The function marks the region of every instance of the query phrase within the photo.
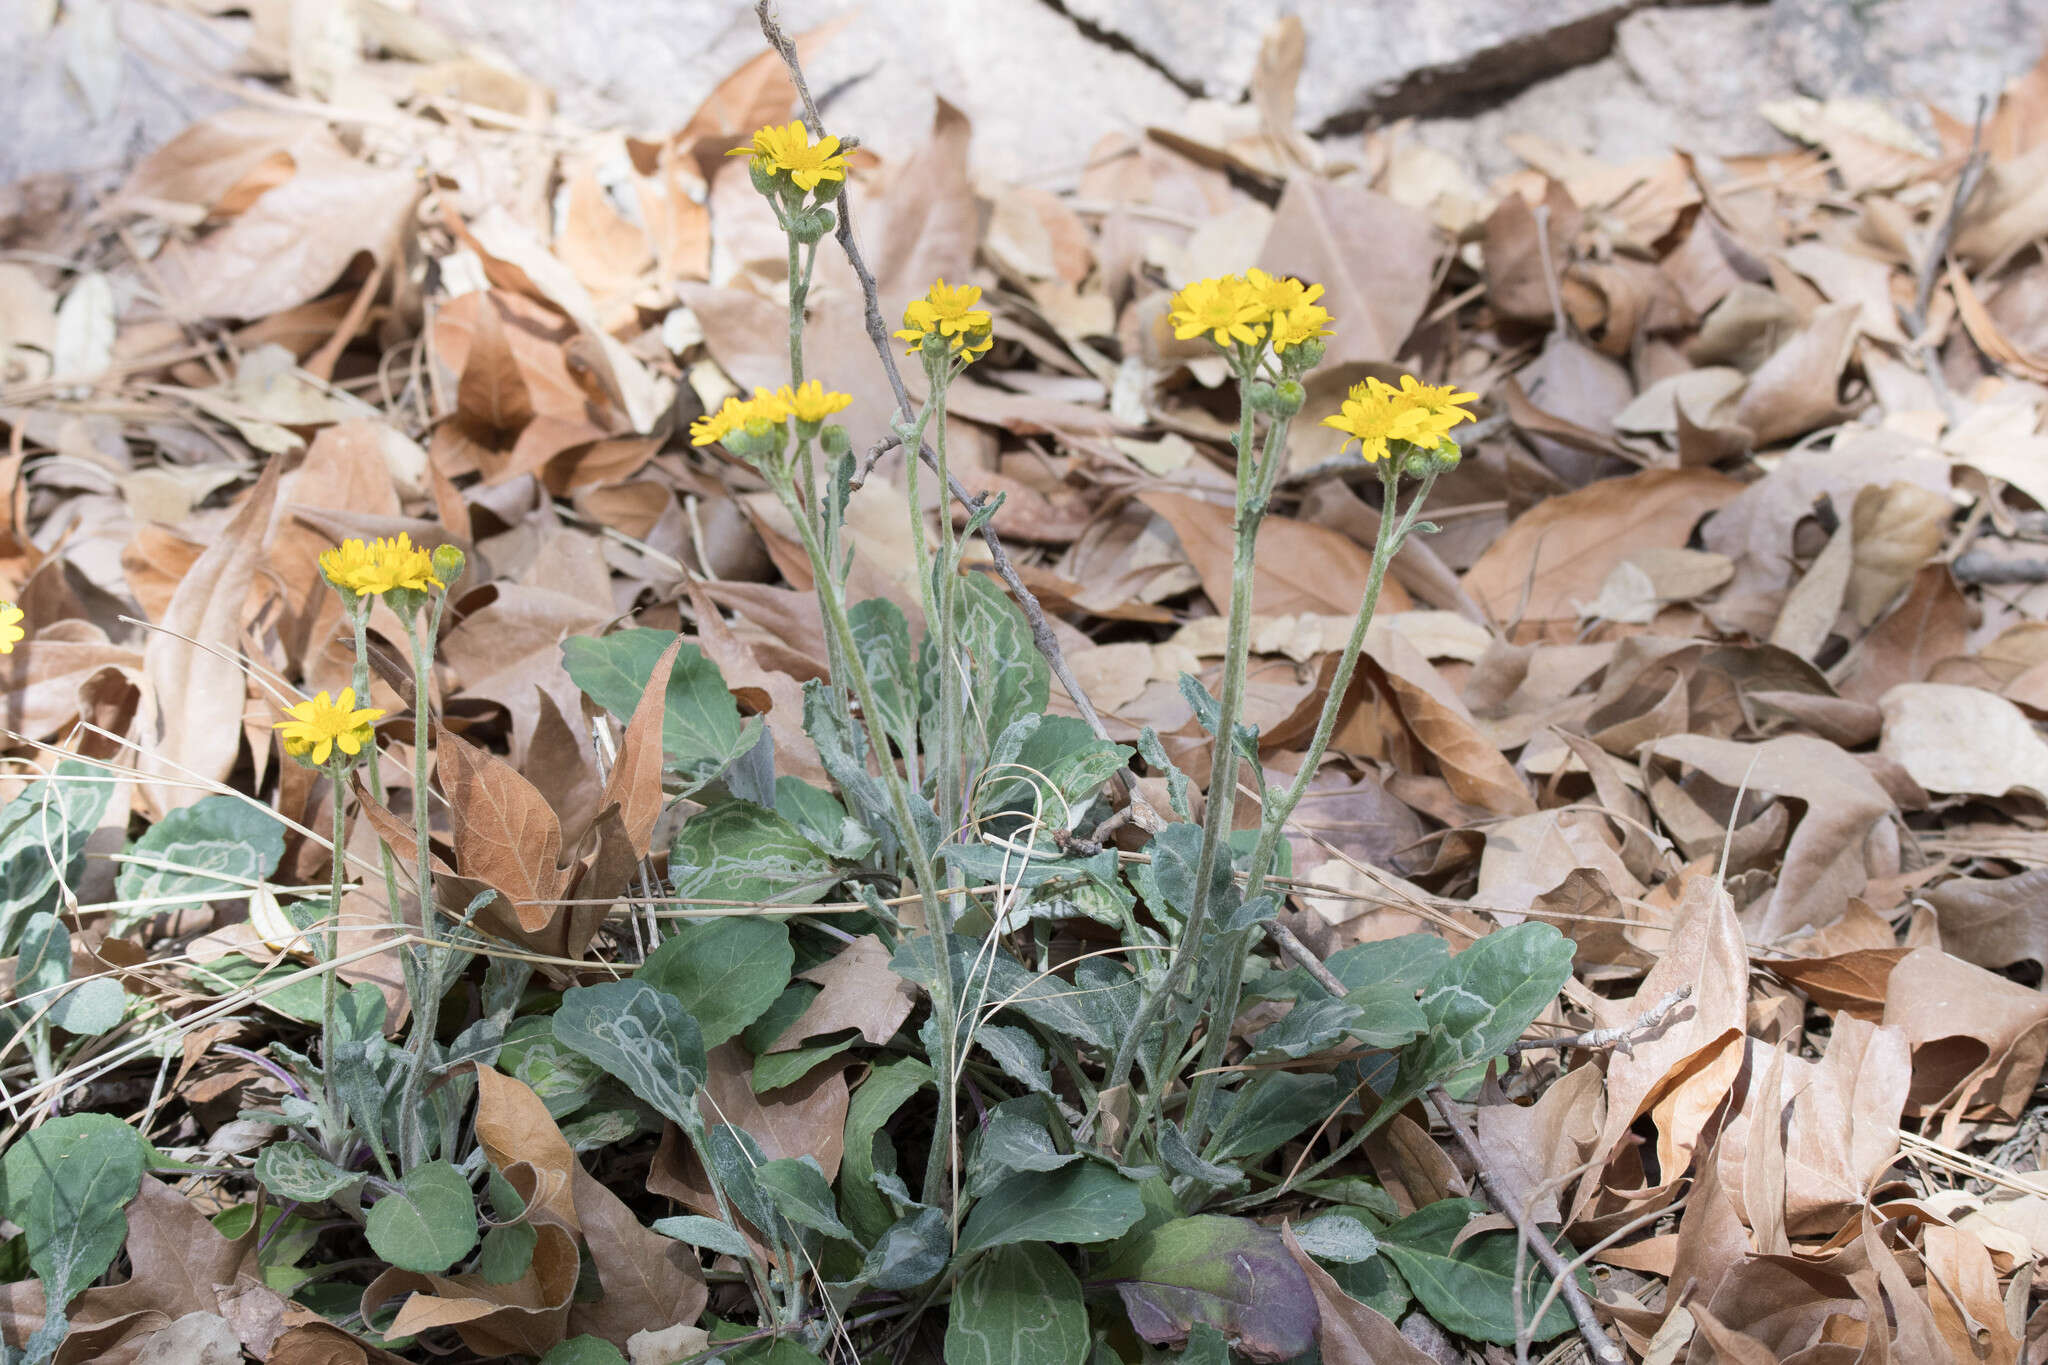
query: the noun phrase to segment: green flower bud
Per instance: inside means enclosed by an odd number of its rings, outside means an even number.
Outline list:
[[[1291,417],[1299,413],[1305,403],[1305,390],[1300,383],[1292,379],[1287,379],[1274,387],[1271,410],[1275,416]]]
[[[825,453],[836,458],[847,453],[851,447],[850,438],[845,428],[840,425],[835,424],[825,426],[821,433],[821,445]]]
[[[1436,471],[1442,473],[1455,469],[1460,463],[1462,458],[1462,449],[1458,442],[1446,436],[1432,454]]]
[[[1269,415],[1277,415],[1278,393],[1274,386],[1262,379],[1251,383],[1245,391],[1246,401],[1254,411]]]
[[[436,547],[431,557],[436,577],[440,579],[446,590],[451,590],[464,573],[466,565],[466,557],[461,549],[452,543],[445,543]]]
[[[789,216],[789,232],[797,241],[806,245],[813,245],[831,230],[834,219],[829,211],[821,209],[798,209]]]
[[[748,163],[750,178],[756,190],[765,197],[775,198],[779,195],[781,187],[775,174],[759,157],[749,159]]]

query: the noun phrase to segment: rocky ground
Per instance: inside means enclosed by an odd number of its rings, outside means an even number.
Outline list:
[[[1335,155],[1349,155],[1358,130],[1408,118],[1419,143],[1441,151],[1480,184],[1520,165],[1514,135],[1527,132],[1609,162],[1677,147],[1714,157],[1781,149],[1796,99],[1871,98],[1925,131],[1928,100],[1967,121],[1977,101],[2032,64],[2048,38],[2048,6],[2028,0],[1779,0],[1745,4],[1660,5],[1634,0],[1441,0],[1422,6],[1379,0],[1217,0],[1196,8],[1178,0],[876,0],[817,46],[814,68],[838,120],[886,156],[914,148],[929,130],[933,100],[946,99],[971,117],[976,170],[995,179],[1070,182],[1105,133],[1197,125],[1250,96],[1261,36],[1285,13],[1299,14],[1308,35],[1299,90],[1299,117]],[[237,75],[279,64],[297,74],[320,64],[322,43],[289,24],[290,1],[11,0],[0,15],[0,51],[15,76],[0,91],[0,121],[11,133],[0,153],[0,183],[46,174],[100,185],[199,115],[227,104]],[[556,92],[559,112],[573,123],[651,132],[673,128],[761,43],[748,5],[727,0],[326,0],[325,44],[341,47],[362,36],[397,48],[423,39],[421,20]],[[801,31],[855,15],[842,0],[784,0],[784,22]]]

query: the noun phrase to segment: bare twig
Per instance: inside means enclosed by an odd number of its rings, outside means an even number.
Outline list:
[[[1979,96],[1969,149],[1950,206],[1917,269],[1917,282],[1913,313],[1907,318],[1916,334],[1925,327],[1936,280],[1952,245],[1959,217],[1972,196],[1987,162],[1980,139],[1988,105],[1987,97]]]
[[[1034,642],[1084,720],[1099,739],[1110,737],[1095,707],[1073,675],[1038,600],[1022,580],[993,525],[984,525],[980,532],[996,570],[1022,608],[1030,624]],[[916,409],[900,373],[886,323],[880,311],[878,285],[857,243],[852,220],[850,197],[842,194],[836,203],[836,236],[864,294],[864,326],[880,357],[903,421],[914,421]],[[754,11],[765,38],[782,58],[802,104],[807,126],[813,137],[823,136],[823,126],[794,45],[771,14],[771,0],[757,0]],[[949,492],[971,513],[980,509],[981,502],[948,472]],[[937,473],[937,457],[928,444],[921,443],[920,458]],[[1131,800],[1142,800],[1132,788]]]
[[[1956,559],[1951,567],[1957,581],[1966,584],[2003,584],[2048,582],[2048,559],[2004,559],[1979,551],[1970,551]]]
[[[1591,1302],[1576,1282],[1571,1266],[1551,1242],[1536,1231],[1518,1200],[1489,1176],[1475,1136],[1456,1113],[1454,1103],[1441,1086],[1432,1086],[1427,1093],[1433,1104],[1474,1166],[1476,1178],[1491,1202],[1514,1223],[1524,1245],[1546,1269],[1561,1292],[1593,1360],[1602,1365],[1625,1365],[1625,1358],[1599,1322]]]
[[[1984,169],[1985,157],[1980,143],[1988,101],[1980,96],[1972,131],[1970,147],[1947,212],[1916,267],[1916,293],[1912,307],[1898,306],[1922,370],[1939,404],[1953,423],[1958,417],[1955,400],[1933,350],[1924,343],[1933,292],[1953,241],[1958,220],[1973,193]]]
[[[1506,1049],[1510,1054],[1530,1051],[1581,1048],[1593,1049],[1611,1046],[1625,1054],[1631,1054],[1634,1043],[1663,1025],[1670,1012],[1693,995],[1693,987],[1688,983],[1673,990],[1629,1024],[1558,1037],[1519,1040]]]

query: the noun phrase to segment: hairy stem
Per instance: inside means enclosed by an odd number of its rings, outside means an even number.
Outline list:
[[[1240,423],[1236,437],[1237,467],[1232,584],[1222,684],[1200,849],[1190,907],[1164,983],[1140,1003],[1130,1031],[1122,1040],[1103,1081],[1104,1091],[1125,1084],[1143,1037],[1170,1001],[1183,989],[1201,950],[1201,940],[1209,913],[1210,887],[1220,850],[1228,844],[1239,756],[1235,744],[1235,727],[1242,702],[1250,631],[1256,536],[1264,511],[1258,470],[1251,454],[1254,420],[1249,391],[1253,379],[1249,365],[1239,363]],[[1177,1050],[1169,1036],[1166,1056]]]
[[[943,1057],[938,1072],[939,1108],[933,1140],[935,1147],[950,1152],[953,1139],[954,1057],[957,1046],[957,996],[949,950],[949,923],[939,891],[933,855],[915,819],[910,788],[892,760],[875,693],[855,642],[838,581],[822,571],[822,546],[801,516],[795,518],[817,581],[817,593],[827,631],[840,642],[849,677],[917,886],[921,908],[934,951],[933,1011],[940,1023]],[[770,480],[786,504],[794,504],[794,491],[786,474]],[[933,1185],[928,1169],[924,1200],[935,1203],[943,1187]],[[957,1207],[949,1207],[949,1216],[957,1232]]]
[[[440,611],[436,602],[431,618],[423,624],[419,612],[412,612],[406,622],[414,669],[415,709],[413,766],[416,857],[416,884],[422,933],[433,928],[434,890],[432,872],[429,746],[431,669]],[[413,1000],[414,1020],[409,1042],[411,1055],[404,1093],[406,1167],[427,1161],[426,1119],[423,1110],[426,1077],[437,1030],[440,1004],[440,965],[437,951],[424,944],[414,944],[415,969],[420,988]]]

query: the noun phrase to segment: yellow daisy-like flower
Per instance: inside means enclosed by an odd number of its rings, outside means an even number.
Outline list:
[[[1179,341],[1207,334],[1218,347],[1226,347],[1234,342],[1255,343],[1263,337],[1268,312],[1245,280],[1234,275],[1194,281],[1172,298],[1169,319]]]
[[[1244,279],[1247,294],[1258,304],[1268,318],[1274,318],[1303,306],[1316,303],[1324,292],[1322,284],[1307,284],[1297,278],[1289,276],[1275,277],[1255,267],[1246,272]]]
[[[386,713],[382,708],[356,708],[353,688],[343,688],[336,698],[324,691],[287,709],[288,719],[274,724],[286,753],[322,766],[336,748],[352,757],[374,742],[373,723]]]
[[[445,586],[434,568],[431,552],[414,545],[406,532],[394,538],[380,538],[368,544],[358,539],[345,540],[340,546],[321,553],[319,560],[321,570],[330,583],[365,597],[402,588],[420,592]]]
[[[1322,424],[1347,433],[1339,452],[1349,447],[1354,440],[1359,443],[1361,458],[1367,463],[1375,463],[1388,455],[1390,441],[1416,441],[1428,428],[1429,416],[1426,410],[1405,406],[1399,402],[1399,392],[1376,378],[1370,378],[1351,388],[1338,414],[1323,418]]]
[[[1305,303],[1273,315],[1270,325],[1273,349],[1278,354],[1309,340],[1332,335],[1332,331],[1324,325],[1333,321],[1330,314],[1318,304]]]
[[[810,380],[793,389],[785,385],[775,394],[778,400],[799,423],[819,424],[835,413],[848,407],[852,400],[849,394],[825,390],[820,381]]]
[[[839,151],[840,139],[829,135],[813,142],[801,120],[783,126],[769,125],[757,130],[750,146],[732,149],[726,155],[745,155],[770,172],[786,174],[797,187],[807,192],[815,190],[820,182],[828,180],[845,181],[847,168],[845,158]]]
[[[0,655],[11,654],[15,645],[24,639],[26,633],[21,624],[25,617],[23,610],[13,602],[0,600]]]
[[[916,354],[927,335],[935,332],[948,339],[953,354],[964,354],[970,361],[985,353],[992,344],[992,319],[988,311],[976,307],[981,298],[981,288],[971,285],[950,287],[939,277],[925,297],[911,302],[904,312],[904,328],[893,335],[909,344],[909,354]]]
[[[775,426],[787,423],[795,398],[786,386],[778,392],[757,387],[751,399],[741,399],[736,396],[727,397],[718,411],[697,419],[689,429],[693,445],[700,447],[724,442],[733,435],[742,431],[755,436],[767,435]],[[839,407],[852,400],[841,395],[844,400]]]
[[[1477,394],[1458,391],[1455,385],[1423,385],[1411,375],[1403,374],[1398,391],[1390,391],[1394,405],[1407,414],[1420,414],[1420,420],[1413,423],[1418,433],[1406,438],[1416,445],[1431,448],[1441,445],[1451,429],[1461,423],[1474,420],[1472,414],[1459,405],[1476,401]]]

